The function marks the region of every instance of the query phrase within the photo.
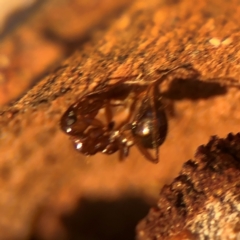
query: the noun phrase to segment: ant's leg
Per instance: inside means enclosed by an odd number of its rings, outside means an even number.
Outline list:
[[[110,128],[114,127],[111,125],[114,125],[114,122],[112,121],[113,117],[113,115],[110,103],[108,100],[105,105],[105,118],[106,116],[107,126]]]
[[[115,125],[115,122],[113,120],[114,118],[113,113],[111,107],[124,106],[123,104],[111,104],[108,100],[107,103],[105,105],[105,114],[107,122],[107,125],[110,126],[115,127],[113,126],[111,125]],[[129,113],[130,112],[124,121],[123,121],[118,125],[118,129],[120,129],[130,121],[132,114],[133,110],[131,106]]]
[[[196,76],[200,76],[199,70],[198,72],[197,70],[193,68],[191,64],[182,64],[182,65],[175,67],[167,71],[165,70],[158,70],[156,71],[160,73],[162,72],[166,72],[164,73],[163,73],[161,77],[157,80],[156,80],[154,84],[158,85],[165,81],[166,79],[167,81],[167,77],[174,72],[179,69],[186,69],[190,70],[194,72]]]
[[[110,77],[108,78],[109,80],[114,79],[125,79],[123,80],[131,79],[139,76],[137,75],[130,75],[128,76],[122,76],[114,77]]]
[[[123,161],[124,160],[129,156],[129,153],[130,147],[126,145],[128,144],[122,143],[120,140],[119,142],[119,161]]]
[[[190,69],[195,71],[195,70],[192,65],[193,64],[187,63],[186,64],[182,64],[173,68],[169,69],[170,68],[162,69],[157,69],[156,71],[159,73],[164,73],[164,72],[166,73],[174,71],[181,68]]]
[[[90,126],[99,127],[104,127],[104,125],[100,120],[93,118],[95,119],[89,118],[84,118],[86,117],[82,118],[82,122],[85,122],[89,124],[89,126],[92,125]]]
[[[128,81],[135,78],[136,80],[139,76],[139,74],[137,75],[123,76],[113,77],[109,77],[108,80],[110,81],[110,85],[116,87],[119,85],[123,84],[128,83]],[[112,80],[117,80],[116,82]],[[132,82],[136,82],[134,81],[129,81]]]
[[[143,156],[148,160],[154,163],[158,163],[159,162],[159,158],[156,156],[157,157],[153,157],[151,153],[138,142],[136,138],[135,141],[135,143],[137,147]]]
[[[158,159],[159,159],[159,154],[158,135],[159,134],[158,131],[159,127],[158,126],[157,112],[156,111],[158,110],[157,105],[157,101],[161,101],[157,98],[161,97],[156,93],[157,89],[157,88],[153,86],[149,89],[149,93],[151,96],[149,100],[150,100],[150,106],[152,110],[153,114],[152,125],[153,127],[152,132],[153,130],[152,136],[153,134],[153,147],[155,150],[155,158]]]
[[[166,80],[167,80],[167,77],[173,72],[179,69],[184,68],[190,70],[191,70],[195,73],[198,78],[199,81],[206,82],[214,82],[224,86],[240,88],[240,81],[237,80],[232,77],[222,77],[212,78],[202,77],[200,73],[196,69],[195,70],[191,64],[185,64],[181,65],[169,70],[165,69],[161,70],[157,70],[157,72],[162,73],[164,74],[154,83],[159,84],[160,84]]]
[[[135,110],[137,106],[137,99],[136,95],[135,98],[134,98],[132,103],[130,107],[128,115],[125,120],[120,123],[119,128],[119,130],[120,128],[122,132],[123,131],[129,128],[124,126],[129,126],[129,123],[132,118],[132,117],[135,112]]]
[[[147,86],[151,84],[155,84],[158,85],[167,80],[167,77],[175,71],[182,68],[182,69],[186,69],[191,70],[195,73],[196,76],[199,76],[200,74],[196,69],[195,70],[191,64],[182,64],[182,65],[175,67],[171,69],[160,69],[154,70],[158,73],[162,74],[160,78],[150,81],[152,80],[146,81],[136,81],[136,79],[144,78],[143,77],[145,76],[138,75],[135,80],[127,80],[124,82],[125,84],[134,85],[143,86]]]

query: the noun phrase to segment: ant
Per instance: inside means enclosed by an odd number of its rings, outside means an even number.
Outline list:
[[[158,163],[159,157],[159,148],[165,140],[168,130],[168,123],[162,100],[162,95],[159,88],[163,82],[167,80],[169,75],[180,68],[191,70],[199,77],[199,72],[193,68],[191,64],[183,64],[172,69],[158,70],[161,75],[158,79],[151,81],[130,81],[138,76],[117,77],[120,81],[112,85],[85,95],[69,107],[60,120],[60,124],[61,128],[66,134],[70,135],[77,151],[87,156],[94,155],[99,152],[110,155],[118,151],[120,160],[125,159],[129,154],[129,149],[135,144],[144,157],[148,160],[154,163]],[[128,110],[128,116],[122,122],[118,123],[114,119],[114,114],[119,114],[119,109]],[[103,111],[105,116],[105,122],[100,116]],[[148,150],[154,149],[154,155]]]

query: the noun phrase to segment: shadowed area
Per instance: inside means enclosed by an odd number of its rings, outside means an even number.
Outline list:
[[[206,99],[217,96],[226,94],[228,90],[226,86],[222,86],[217,82],[204,82],[199,80],[191,79],[175,79],[171,81],[171,82],[168,90],[163,92],[162,95],[167,98],[170,99],[175,100],[192,99],[190,100]]]
[[[97,239],[106,240],[123,240],[121,239],[130,240],[135,239],[135,227],[140,220],[147,214],[150,206],[140,198],[134,197],[116,199],[115,201],[106,200],[88,199],[84,198],[79,201],[75,209],[70,213],[60,218],[65,231],[64,237],[57,232],[55,234],[51,239],[56,240],[60,239],[77,240],[81,239],[88,240],[99,240]],[[45,239],[39,234],[35,233],[30,240],[40,240]]]

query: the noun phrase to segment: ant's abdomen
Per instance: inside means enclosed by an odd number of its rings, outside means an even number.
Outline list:
[[[139,119],[133,123],[132,130],[133,134],[140,144],[146,148],[150,148],[152,149],[160,146],[165,141],[167,134],[168,128],[168,124],[166,115],[165,111],[159,108],[155,113],[153,111],[150,106],[145,110],[145,111],[143,115],[139,117]],[[156,118],[154,118],[154,114],[156,114]]]

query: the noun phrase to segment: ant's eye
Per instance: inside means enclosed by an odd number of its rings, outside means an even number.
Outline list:
[[[81,121],[81,118],[78,116],[75,108],[71,106],[63,115],[60,121],[60,125],[62,130],[66,133],[73,136],[81,134],[88,126],[89,123],[85,121]]]
[[[152,148],[159,147],[164,141],[166,137],[168,127],[166,115],[160,104],[161,103],[157,104],[156,109],[152,109],[148,103],[149,102],[142,104],[146,106],[140,108],[140,111],[141,115],[139,114],[138,118],[132,125],[132,133],[133,135],[140,144],[145,148]],[[154,121],[154,116],[156,113],[156,121]]]
[[[74,124],[76,123],[77,119],[76,115],[73,109],[69,108],[64,114],[61,119],[60,123],[62,130],[66,133],[71,134],[71,133],[73,129],[72,129]]]

